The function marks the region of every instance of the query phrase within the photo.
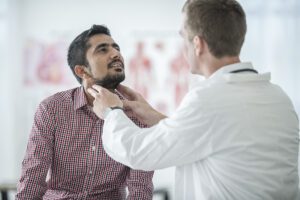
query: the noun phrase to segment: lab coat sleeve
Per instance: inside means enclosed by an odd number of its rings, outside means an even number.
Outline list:
[[[114,110],[109,113],[105,119],[103,136],[102,137],[105,151],[115,160],[128,166],[134,169],[149,170],[153,170],[170,167],[171,166],[178,166],[197,161],[202,159],[211,154],[211,135],[208,128],[209,124],[209,118],[205,115],[206,111],[201,109],[195,104],[188,104],[188,106],[184,106],[180,109],[172,116],[161,121],[156,125],[149,128],[142,129],[138,127],[120,110]]]

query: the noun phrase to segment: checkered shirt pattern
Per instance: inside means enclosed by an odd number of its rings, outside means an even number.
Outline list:
[[[48,98],[41,102],[35,115],[34,122],[28,143],[25,157],[22,163],[22,173],[18,185],[18,190],[16,195],[16,199],[29,200],[33,199],[58,200],[66,199],[107,200],[121,200],[126,199],[126,187],[128,187],[128,194],[127,199],[146,200],[152,199],[153,189],[152,178],[154,173],[138,170],[134,170],[115,161],[106,154],[103,148],[101,136],[104,121],[98,118],[88,106],[83,87],[80,87],[58,93]],[[141,127],[145,127],[136,120],[132,120]]]

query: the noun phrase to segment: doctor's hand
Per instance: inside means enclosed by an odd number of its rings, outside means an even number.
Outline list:
[[[146,100],[138,93],[134,91],[128,87],[121,85],[120,84],[117,88],[118,92],[122,94],[127,100],[123,100],[123,106],[125,113],[129,116],[133,116],[143,123],[149,126],[152,126],[156,124],[161,120],[167,117],[153,108],[152,108],[150,104],[148,104]]]
[[[93,110],[98,117],[102,119],[104,118],[103,114],[104,114],[105,109],[109,107],[114,107],[118,106],[119,107],[123,107],[123,103],[122,102],[117,95],[102,87],[97,85],[93,85],[92,88],[88,88],[87,91],[94,97],[93,106]]]

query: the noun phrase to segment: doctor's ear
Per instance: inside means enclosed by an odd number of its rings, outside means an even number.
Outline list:
[[[82,79],[90,78],[91,76],[87,68],[88,67],[86,67],[83,65],[77,65],[74,67],[74,71],[76,75]]]
[[[197,36],[194,36],[193,41],[194,50],[196,55],[200,55],[202,51],[203,47],[203,41],[202,41],[203,39],[199,36],[195,35]]]

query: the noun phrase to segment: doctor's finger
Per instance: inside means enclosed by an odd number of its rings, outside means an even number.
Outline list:
[[[96,97],[98,94],[98,93],[95,89],[91,88],[89,88],[88,87],[87,92],[93,96],[95,99]]]
[[[102,92],[106,92],[109,91],[101,86],[97,85],[93,85],[92,88],[100,93]]]

